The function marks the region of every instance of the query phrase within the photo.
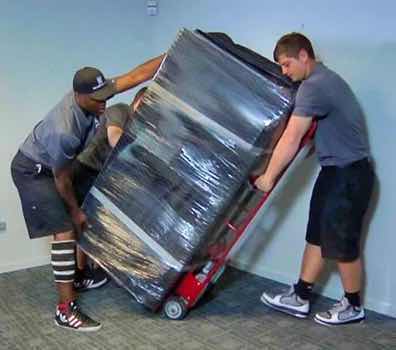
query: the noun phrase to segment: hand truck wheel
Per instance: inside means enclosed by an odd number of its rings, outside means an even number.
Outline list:
[[[170,297],[166,302],[164,306],[164,312],[166,316],[170,319],[175,320],[181,320],[184,318],[188,311],[185,300],[183,298],[179,297]]]

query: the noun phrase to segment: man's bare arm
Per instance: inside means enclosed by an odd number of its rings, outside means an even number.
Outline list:
[[[115,82],[116,93],[120,93],[127,90],[132,88],[152,78],[158,69],[161,63],[165,56],[165,54],[163,54],[142,64],[125,74],[114,78]]]
[[[264,174],[257,178],[255,184],[261,191],[267,192],[271,190],[274,185],[277,178],[294,157],[297,151],[302,139],[308,130],[312,122],[312,117],[301,117],[296,115],[292,115],[285,130],[275,148],[267,168]]]
[[[107,127],[107,133],[108,141],[111,147],[114,148],[118,142],[123,133],[123,129],[117,126],[111,125]]]
[[[55,184],[58,192],[68,207],[69,208],[71,217],[77,231],[79,234],[83,229],[84,224],[85,226],[86,220],[86,216],[79,207],[75,194],[72,182],[72,169],[70,165],[69,165],[59,169],[53,171]]]

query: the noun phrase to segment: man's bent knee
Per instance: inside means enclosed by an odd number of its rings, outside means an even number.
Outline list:
[[[72,240],[74,240],[76,239],[76,235],[74,231],[72,229],[71,231],[61,232],[62,233],[57,233],[53,235],[54,241]]]

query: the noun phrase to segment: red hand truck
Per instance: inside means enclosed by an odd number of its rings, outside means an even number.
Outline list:
[[[187,272],[182,278],[172,295],[168,297],[163,306],[163,311],[168,318],[174,320],[179,320],[183,319],[191,308],[193,308],[209,286],[215,283],[224,271],[232,249],[238,242],[257,213],[267,200],[272,191],[263,194],[256,205],[250,209],[240,222],[237,225],[233,219],[237,217],[240,210],[257,192],[253,185],[255,179],[252,178],[239,200],[240,204],[234,207],[233,212],[227,217],[231,218],[222,224],[222,229],[227,231],[228,241],[219,245],[210,247],[209,252],[209,261],[200,269]],[[313,138],[316,130],[317,122],[314,121],[310,128],[301,141],[298,151],[293,159],[294,160],[298,154]],[[290,165],[292,160],[276,181],[274,188]]]

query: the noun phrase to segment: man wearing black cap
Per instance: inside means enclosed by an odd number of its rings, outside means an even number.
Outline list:
[[[73,81],[73,91],[69,92],[34,128],[20,147],[11,164],[12,177],[20,196],[25,220],[30,238],[36,238],[53,235],[51,251],[51,262],[59,297],[55,318],[55,324],[61,327],[79,331],[92,331],[100,329],[101,324],[87,316],[81,311],[77,303],[73,284],[75,272],[75,246],[76,234],[80,233],[86,222],[86,217],[79,207],[72,184],[72,162],[90,140],[98,123],[97,117],[104,112],[107,100],[116,94],[124,91],[152,78],[164,56],[159,56],[139,66],[128,73],[110,80],[105,79],[104,75],[96,68],[86,67],[76,72]]]

